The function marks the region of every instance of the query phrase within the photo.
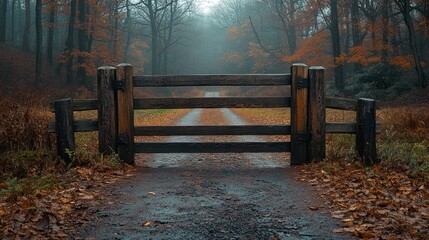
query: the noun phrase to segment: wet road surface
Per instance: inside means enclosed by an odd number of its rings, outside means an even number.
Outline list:
[[[288,167],[289,163],[284,156],[268,154],[154,154],[149,158],[140,156],[138,160],[141,166],[137,168],[135,176],[105,189],[108,204],[102,208],[93,210],[96,214],[96,221],[86,225],[75,237],[103,239],[352,239],[352,236],[335,234],[331,232],[341,224],[333,220],[312,187],[295,179],[299,174],[299,167]],[[195,109],[180,119],[177,125],[197,125],[203,110]],[[221,114],[231,124],[240,125],[245,123],[228,109],[219,109],[216,114]],[[168,141],[203,141],[210,137],[177,136],[169,138]],[[264,141],[261,136],[240,136],[227,139],[233,141]],[[207,97],[216,97],[219,93],[207,93]],[[216,124],[216,115],[212,119]]]

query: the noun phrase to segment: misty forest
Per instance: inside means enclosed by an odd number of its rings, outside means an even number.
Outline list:
[[[0,0],[0,239],[310,239],[429,239],[429,0],[55,0]]]

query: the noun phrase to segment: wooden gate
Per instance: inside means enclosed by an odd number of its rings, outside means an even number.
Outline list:
[[[134,76],[132,65],[122,64],[117,67],[102,67],[98,69],[98,99],[74,101],[70,99],[55,101],[56,124],[50,127],[52,132],[57,132],[58,150],[63,157],[68,158],[64,152],[66,148],[74,147],[73,132],[82,131],[99,130],[99,149],[102,154],[118,153],[120,159],[133,165],[135,153],[219,153],[244,152],[291,152],[291,164],[295,165],[322,160],[325,156],[325,133],[357,133],[357,149],[364,161],[370,163],[376,162],[375,145],[375,101],[368,99],[359,99],[363,108],[357,109],[357,101],[351,100],[325,97],[324,67],[309,67],[304,64],[296,64],[292,65],[290,74],[212,75]],[[143,109],[218,108],[291,108],[291,125],[207,126],[134,126],[134,110]],[[280,86],[291,85],[291,97],[235,97],[195,98],[150,98],[134,99],[132,90],[136,87],[228,86]],[[290,135],[291,142],[225,142],[147,143],[134,141],[136,136],[173,136],[175,135]],[[325,123],[325,107],[358,111],[358,123]],[[73,121],[73,111],[98,109],[98,122]]]

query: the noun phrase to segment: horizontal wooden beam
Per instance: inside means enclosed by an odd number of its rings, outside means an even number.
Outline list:
[[[73,111],[79,111],[94,110],[98,110],[98,100],[94,99],[85,99],[83,100],[72,100],[72,107]],[[54,112],[53,103],[51,107],[51,112]]]
[[[75,120],[73,123],[73,131],[76,132],[83,132],[98,131],[98,121],[88,120]],[[49,122],[48,125],[48,132],[51,133],[56,133],[55,122]]]
[[[356,123],[346,122],[330,122],[326,123],[326,133],[336,133],[340,134],[341,133],[345,133],[356,134]],[[378,123],[377,121],[376,128],[376,133],[381,133],[381,123]]]
[[[173,75],[141,76],[135,76],[133,85],[136,87],[166,87],[189,86],[259,86],[282,85],[291,85],[291,78],[290,74],[261,74],[257,75],[251,74],[247,75]]]
[[[291,103],[290,97],[244,97],[240,98],[236,97],[218,97],[214,98],[154,98],[134,99],[134,109],[176,109],[199,108],[263,108],[286,107],[290,107]]]
[[[134,144],[136,153],[230,153],[259,152],[290,152],[290,142],[215,142],[193,143],[175,143],[177,142],[169,143],[157,143],[152,142],[148,143],[138,143]]]
[[[334,97],[326,97],[326,108],[337,109],[341,110],[345,110],[356,111],[357,105],[357,99],[338,98]]]
[[[255,125],[251,126],[247,125],[239,126],[234,125],[230,126],[141,126],[135,127],[135,136],[178,136],[201,135],[289,135],[292,128],[288,125]]]

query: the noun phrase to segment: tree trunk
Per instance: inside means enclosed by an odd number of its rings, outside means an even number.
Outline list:
[[[47,46],[47,61],[50,66],[52,66],[53,60],[53,48],[55,24],[56,6],[54,1],[51,1],[49,4],[49,21],[48,19],[49,25],[48,29]]]
[[[159,66],[158,53],[159,55],[158,46],[158,42],[159,40],[158,35],[158,31],[156,13],[156,9],[153,9],[153,5],[151,1],[149,1],[148,5],[149,15],[151,27],[151,46],[152,54],[151,58],[152,62],[152,74],[154,75],[159,74]]]
[[[11,11],[11,37],[10,37],[12,44],[15,40],[15,8],[16,4],[15,0],[12,0]]]
[[[415,64],[415,68],[417,72],[418,78],[418,83],[421,88],[426,88],[427,84],[425,76],[422,65],[421,64],[421,59],[420,54],[417,48],[417,44],[416,37],[412,20],[410,13],[411,11],[410,1],[408,0],[395,0],[395,1],[399,8],[403,16],[406,27],[407,25],[409,39],[409,43],[412,51]]]
[[[73,81],[73,68],[72,70],[74,58],[72,51],[74,48],[74,30],[75,26],[76,10],[76,1],[72,0],[70,4],[70,14],[68,28],[68,34],[65,45],[63,53],[62,52],[63,56],[67,58],[66,74],[67,84],[71,84]],[[64,62],[62,61],[61,60],[57,67],[57,73],[59,74],[61,71]]]
[[[42,18],[42,0],[36,0],[35,17],[36,38],[36,54],[35,75],[35,85],[39,85],[41,83],[42,77],[42,47],[43,43]]]
[[[131,42],[131,13],[130,4],[130,0],[126,0],[126,17],[125,21],[126,33],[126,40],[124,50],[123,62],[126,63],[128,62],[129,54],[129,50]]]
[[[22,47],[23,51],[29,51],[29,43],[30,25],[31,22],[30,17],[30,0],[25,0],[25,26],[23,32],[23,38]]]
[[[382,38],[383,48],[381,52],[381,58],[383,63],[387,62],[387,59],[388,53],[386,49],[386,47],[388,44],[388,35],[389,19],[389,15],[388,11],[389,7],[389,1],[391,0],[383,0],[382,10],[382,25],[383,23],[382,30]]]
[[[7,6],[8,0],[1,0],[0,5],[0,42],[6,43],[6,30],[7,12]]]
[[[290,0],[289,18],[289,22],[288,37],[290,48],[290,54],[292,55],[296,52],[297,46],[296,36],[295,19],[295,0]]]
[[[79,22],[78,39],[78,48],[80,53],[77,58],[78,65],[79,65],[77,73],[77,77],[82,85],[86,85],[86,70],[84,64],[85,66],[85,57],[81,54],[88,51],[87,46],[88,42],[87,29],[87,18],[86,13],[87,9],[87,5],[85,0],[79,0],[78,5],[79,11],[78,18]]]
[[[119,13],[119,5],[118,1],[115,1],[114,8],[114,27],[112,32],[113,44],[113,53],[114,61],[116,61],[120,58],[118,58],[119,54],[118,43],[118,37],[119,21],[118,17]]]
[[[332,41],[332,47],[335,66],[335,85],[336,89],[341,93],[339,94],[343,94],[344,86],[344,73],[343,68],[341,63],[335,63],[336,59],[337,58],[341,55],[341,51],[339,31],[339,27],[338,12],[337,7],[338,1],[336,0],[331,0],[330,4],[331,12],[331,16],[330,29]]]
[[[352,42],[352,46],[355,47],[360,45],[361,44],[360,31],[359,27],[360,23],[359,12],[358,0],[352,0],[351,7],[351,22]],[[353,66],[353,70],[354,72],[359,71],[362,69],[362,65],[358,63],[354,63]]]

